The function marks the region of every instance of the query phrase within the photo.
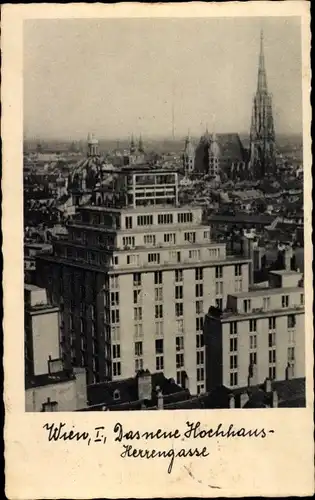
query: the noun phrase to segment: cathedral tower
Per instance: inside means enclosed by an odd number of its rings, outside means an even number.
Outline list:
[[[192,173],[194,171],[195,163],[195,149],[191,141],[190,135],[189,133],[185,141],[185,146],[183,156],[183,164],[185,175]]]
[[[272,110],[272,97],[267,88],[267,79],[265,65],[263,38],[263,32],[261,31],[257,90],[253,100],[253,104],[251,124],[250,135],[250,157],[249,166],[251,174],[254,178],[261,179],[266,175],[273,173],[275,168],[275,139],[274,124]]]
[[[134,153],[136,152],[136,148],[133,135],[131,136],[130,147],[130,153]]]
[[[138,150],[140,153],[144,153],[144,147],[142,137],[140,134],[138,146]]]
[[[209,174],[211,177],[215,177],[219,175],[220,171],[220,149],[218,143],[216,134],[213,131],[211,138],[211,142],[209,148]]]

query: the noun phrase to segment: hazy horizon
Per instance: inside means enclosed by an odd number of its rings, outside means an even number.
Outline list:
[[[69,144],[82,142],[87,143],[87,137],[67,138],[54,136],[48,137],[42,137],[39,136],[35,137],[23,137],[24,142],[39,142],[48,143],[53,142]],[[187,134],[174,136],[174,140],[172,137],[166,135],[154,136],[142,136],[142,140],[150,142],[157,142],[161,141],[168,142],[182,142],[187,136]],[[130,136],[127,137],[121,136],[114,137],[96,136],[100,143],[110,142],[109,143],[119,142],[120,144],[125,143],[130,143]],[[277,134],[276,138],[283,139],[290,138],[303,139],[303,133],[296,132]],[[222,132],[222,134],[236,133],[240,136],[241,140],[249,140],[249,133],[235,132]],[[190,135],[191,140],[196,142],[200,140],[201,135]],[[138,136],[134,136],[135,143],[139,138]],[[216,132],[217,136],[221,134],[221,132]]]
[[[277,135],[302,135],[301,31],[299,18],[266,18],[121,19],[29,20],[24,22],[24,134],[26,139],[57,140],[84,140],[89,132],[93,132],[100,140],[125,140],[132,135],[152,139],[172,139],[172,102],[174,107],[174,123],[175,141],[183,137],[189,132],[194,137],[200,136],[208,125],[209,132],[214,128],[217,133],[236,133],[247,135],[249,131],[253,96],[256,90],[260,36],[260,28],[264,30],[265,57],[269,92],[273,93],[273,110]]]

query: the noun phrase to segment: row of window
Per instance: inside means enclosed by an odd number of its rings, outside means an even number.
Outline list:
[[[223,277],[223,266],[216,266],[215,269],[215,275],[216,279],[222,279]],[[237,264],[235,265],[234,266],[234,276],[237,277],[241,277],[242,275],[242,264]]]
[[[138,215],[137,218],[137,226],[153,226],[153,215]],[[166,224],[170,224],[174,223],[174,215],[176,214],[170,213],[166,213],[164,214],[158,214],[158,218],[157,223],[160,225]],[[177,223],[189,223],[193,222],[193,214],[189,212],[182,213],[177,213]],[[133,228],[133,220],[132,216],[125,216],[125,226],[128,230]]]
[[[153,253],[148,253],[147,258],[148,264],[160,264],[161,260],[160,252],[155,252]],[[127,265],[134,265],[138,266],[140,262],[140,258],[139,254],[127,254]],[[169,251],[169,262],[177,263],[181,263],[181,251]],[[201,260],[201,251],[198,249],[192,249],[194,250],[189,250],[188,255],[189,259],[197,260]],[[113,264],[118,266],[118,256],[113,256]]]
[[[245,313],[251,312],[252,308],[252,306],[251,299],[244,299],[243,304],[243,309]],[[290,305],[290,296],[288,295],[282,295],[281,298],[281,304],[282,308],[288,308]],[[262,308],[267,311],[270,307],[270,297],[264,297],[263,300],[263,306]],[[304,304],[304,294],[300,294],[300,305],[303,306]]]
[[[87,262],[93,265],[107,265],[109,262],[109,258],[107,253],[103,252],[88,251],[80,248],[66,247],[62,246],[62,247],[56,245],[55,250],[55,254],[61,257],[66,257],[72,260],[75,260],[81,262]],[[118,257],[117,260],[118,263]]]
[[[180,319],[184,314],[183,303],[178,301],[175,305],[175,316]],[[136,323],[142,320],[142,307],[134,307],[134,320]],[[163,319],[163,308],[162,304],[157,304],[155,307],[155,319]],[[112,323],[114,324],[119,323],[120,318],[119,315],[119,309],[112,309],[111,314]],[[203,316],[201,316],[196,318],[196,332],[203,331],[204,320]],[[156,322],[157,334],[163,335],[163,322]],[[177,320],[177,331],[183,331],[184,327],[183,320]],[[202,303],[196,302],[196,306],[201,309],[196,309],[197,314],[201,314],[197,311],[201,311]],[[113,329],[117,328],[117,326],[112,326]],[[142,325],[141,327],[141,335],[142,333]],[[134,326],[139,326],[138,324]]]
[[[184,337],[176,337],[176,351],[183,356],[175,359],[184,360],[184,355],[182,351],[184,351]],[[134,353],[135,357],[143,357],[143,341],[136,341],[134,344]],[[163,339],[155,339],[155,353],[156,355],[160,354],[164,354],[164,343]],[[115,360],[121,358],[121,351],[120,344],[113,344],[112,349],[112,358]],[[204,365],[204,350],[198,350],[196,354],[197,358],[197,365]],[[200,339],[197,343],[197,347],[200,343]]]
[[[238,386],[238,375],[237,371],[232,371],[230,374],[230,385],[231,387],[235,387]],[[276,366],[272,364],[268,367],[268,378],[271,380],[275,380],[276,378]],[[291,364],[292,377],[293,375],[294,377],[294,364]]]
[[[85,317],[80,317],[80,319],[78,319],[79,323],[80,332],[82,333],[86,331],[86,327],[87,321]],[[73,315],[71,313],[69,316],[69,329],[70,331],[74,331],[75,320]],[[95,322],[91,316],[92,321],[89,324],[92,336],[93,337],[95,333]],[[64,328],[64,321],[62,320],[60,325],[60,329],[63,330]]]
[[[99,225],[104,225],[111,228],[111,227],[115,227],[120,228],[120,217],[112,214],[105,213],[95,213],[85,212],[78,215],[76,220],[85,223],[89,223],[96,226]]]
[[[181,318],[184,314],[184,306],[183,302],[175,302],[175,314],[176,318]],[[143,315],[142,306],[137,306],[139,307],[134,307],[134,322],[142,321]],[[119,309],[111,309],[111,322],[114,324],[119,323],[120,317]],[[159,319],[163,318],[163,304],[155,304],[155,318]],[[203,301],[196,301],[196,314],[203,314]],[[158,301],[162,300],[162,288],[155,288],[155,300]],[[196,320],[196,330],[202,330],[203,324],[203,317],[197,317]],[[134,292],[134,304],[139,304],[139,293]]]
[[[156,367],[155,365],[156,371],[162,371],[164,368],[164,355],[156,355]],[[184,355],[179,353],[176,357],[176,368],[184,368]],[[135,361],[135,371],[143,369],[143,358],[136,358]],[[204,352],[197,352],[197,365],[202,365],[204,362]],[[204,379],[204,368],[197,368],[197,377],[199,381]],[[177,383],[183,385],[182,378]]]
[[[273,364],[276,363],[276,350],[274,346],[270,348],[269,347],[268,356],[268,360],[269,364]],[[238,355],[236,354],[230,354],[230,370],[234,370],[238,369]],[[287,359],[289,363],[291,363],[295,361],[295,347],[290,346],[292,347],[288,347],[287,354]],[[250,366],[257,365],[257,352],[250,352],[249,355],[249,364]]]
[[[204,345],[203,330],[203,318],[196,318],[196,347],[201,349]],[[120,339],[120,325],[115,325],[111,327],[111,338],[112,342],[119,341]],[[156,337],[163,337],[164,333],[164,328],[163,321],[155,321],[155,333]],[[135,337],[138,338],[143,338],[143,327],[142,323],[137,323],[134,325]],[[177,326],[176,331],[179,333],[183,333],[184,328],[183,324],[183,320],[179,319],[177,322]]]
[[[99,233],[91,233],[87,234],[86,232],[74,230],[72,227],[68,234],[69,241],[76,241],[85,244],[88,242],[91,246],[103,245],[107,247],[113,246],[115,242],[115,236],[111,234]]]
[[[291,314],[287,316],[287,328],[290,329],[294,329],[296,326],[296,316],[295,314]],[[249,331],[252,332],[257,332],[257,324],[259,320],[255,319],[251,319],[250,321],[249,319]],[[238,333],[238,327],[239,323],[237,322],[231,322],[230,325],[230,335],[237,335]],[[269,318],[268,319],[268,330],[276,330],[276,317],[271,317]]]
[[[163,355],[157,355],[156,358],[156,371],[160,371],[164,369],[164,359]],[[121,374],[121,362],[119,361],[114,361],[112,365],[113,367],[113,376],[120,376]],[[176,368],[183,368],[184,366],[184,358],[183,354],[179,354],[177,355],[176,356]],[[135,359],[135,370],[136,372],[143,369],[143,358],[139,358]]]
[[[165,243],[176,244],[176,233],[164,233],[163,238]],[[153,234],[143,235],[145,245],[156,245],[156,235]],[[191,243],[196,243],[196,232],[184,232],[184,241]],[[127,236],[123,238],[123,246],[135,246],[135,236]],[[206,231],[207,238],[208,240],[208,234]]]
[[[141,273],[133,273],[133,286],[141,286],[142,282]],[[154,280],[155,284],[162,284],[163,280],[163,275],[162,271],[156,271],[154,274]],[[201,267],[199,268],[195,268],[195,281],[203,281],[203,268]],[[183,269],[175,269],[175,282],[183,282]],[[119,275],[112,275],[110,279],[111,283],[110,284],[111,288],[118,288],[119,283],[118,281]],[[215,271],[216,279],[222,279],[223,275],[223,266],[216,266]],[[217,294],[223,294],[223,281],[217,281],[216,286]],[[157,262],[158,257],[155,257],[160,254],[152,253],[148,254],[149,262]],[[235,280],[235,286],[240,288],[242,288],[242,280]],[[127,258],[128,263],[132,263],[132,258],[129,262]]]

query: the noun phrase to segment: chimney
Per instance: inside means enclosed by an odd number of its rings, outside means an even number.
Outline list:
[[[254,236],[251,234],[244,231],[244,234],[242,238],[243,245],[242,245],[244,257],[250,259],[249,268],[249,286],[253,285],[254,279],[254,246],[255,248],[254,240]]]
[[[185,373],[185,389],[189,391],[189,378],[186,372]]]
[[[235,398],[233,394],[231,394],[229,398],[229,407],[230,409],[234,409],[235,407]]]
[[[264,385],[264,389],[266,393],[270,393],[272,392],[272,388],[271,381],[269,378],[266,378]]]
[[[288,246],[287,246],[284,251],[284,264],[285,270],[290,271],[291,269],[291,260],[293,256],[293,252],[292,247]]]
[[[243,408],[249,400],[249,395],[247,391],[243,393],[241,393],[240,398],[240,407]]]
[[[249,367],[248,386],[254,386],[258,384],[258,378],[257,369],[257,365],[254,364],[250,364]]]
[[[273,391],[272,394],[272,408],[277,408],[278,406],[278,393],[275,391]]]
[[[291,380],[293,377],[293,365],[290,363],[288,363],[286,369],[286,380]]]
[[[152,398],[152,378],[151,373],[147,370],[142,370],[137,373],[138,382],[138,399],[141,400],[151,400]]]
[[[157,406],[158,410],[163,410],[164,403],[163,400],[163,395],[161,390],[159,386],[156,387],[157,395]]]

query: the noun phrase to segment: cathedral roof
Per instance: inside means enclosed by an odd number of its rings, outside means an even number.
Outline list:
[[[69,187],[76,185],[79,179],[85,179],[88,184],[91,180],[93,185],[94,185],[106,163],[105,158],[101,156],[91,156],[81,160],[76,164],[72,170],[69,175]]]
[[[200,142],[198,147],[202,146],[206,146],[213,147],[216,155],[222,158],[230,159],[236,161],[244,161],[245,152],[239,136],[237,133],[216,134],[216,141],[212,142],[210,134],[206,132],[201,138]]]
[[[244,160],[244,149],[240,139],[239,135],[235,133],[229,134],[218,134],[218,141],[220,146],[221,152],[222,157],[228,157],[240,161]]]
[[[79,174],[83,173],[84,170],[92,170],[97,171],[101,169],[105,164],[106,163],[105,158],[106,157],[100,156],[91,156],[86,158],[79,160],[72,170],[72,174]]]
[[[211,142],[211,136],[208,131],[207,129],[206,132],[201,136],[200,141],[201,143],[206,144],[210,146]]]

